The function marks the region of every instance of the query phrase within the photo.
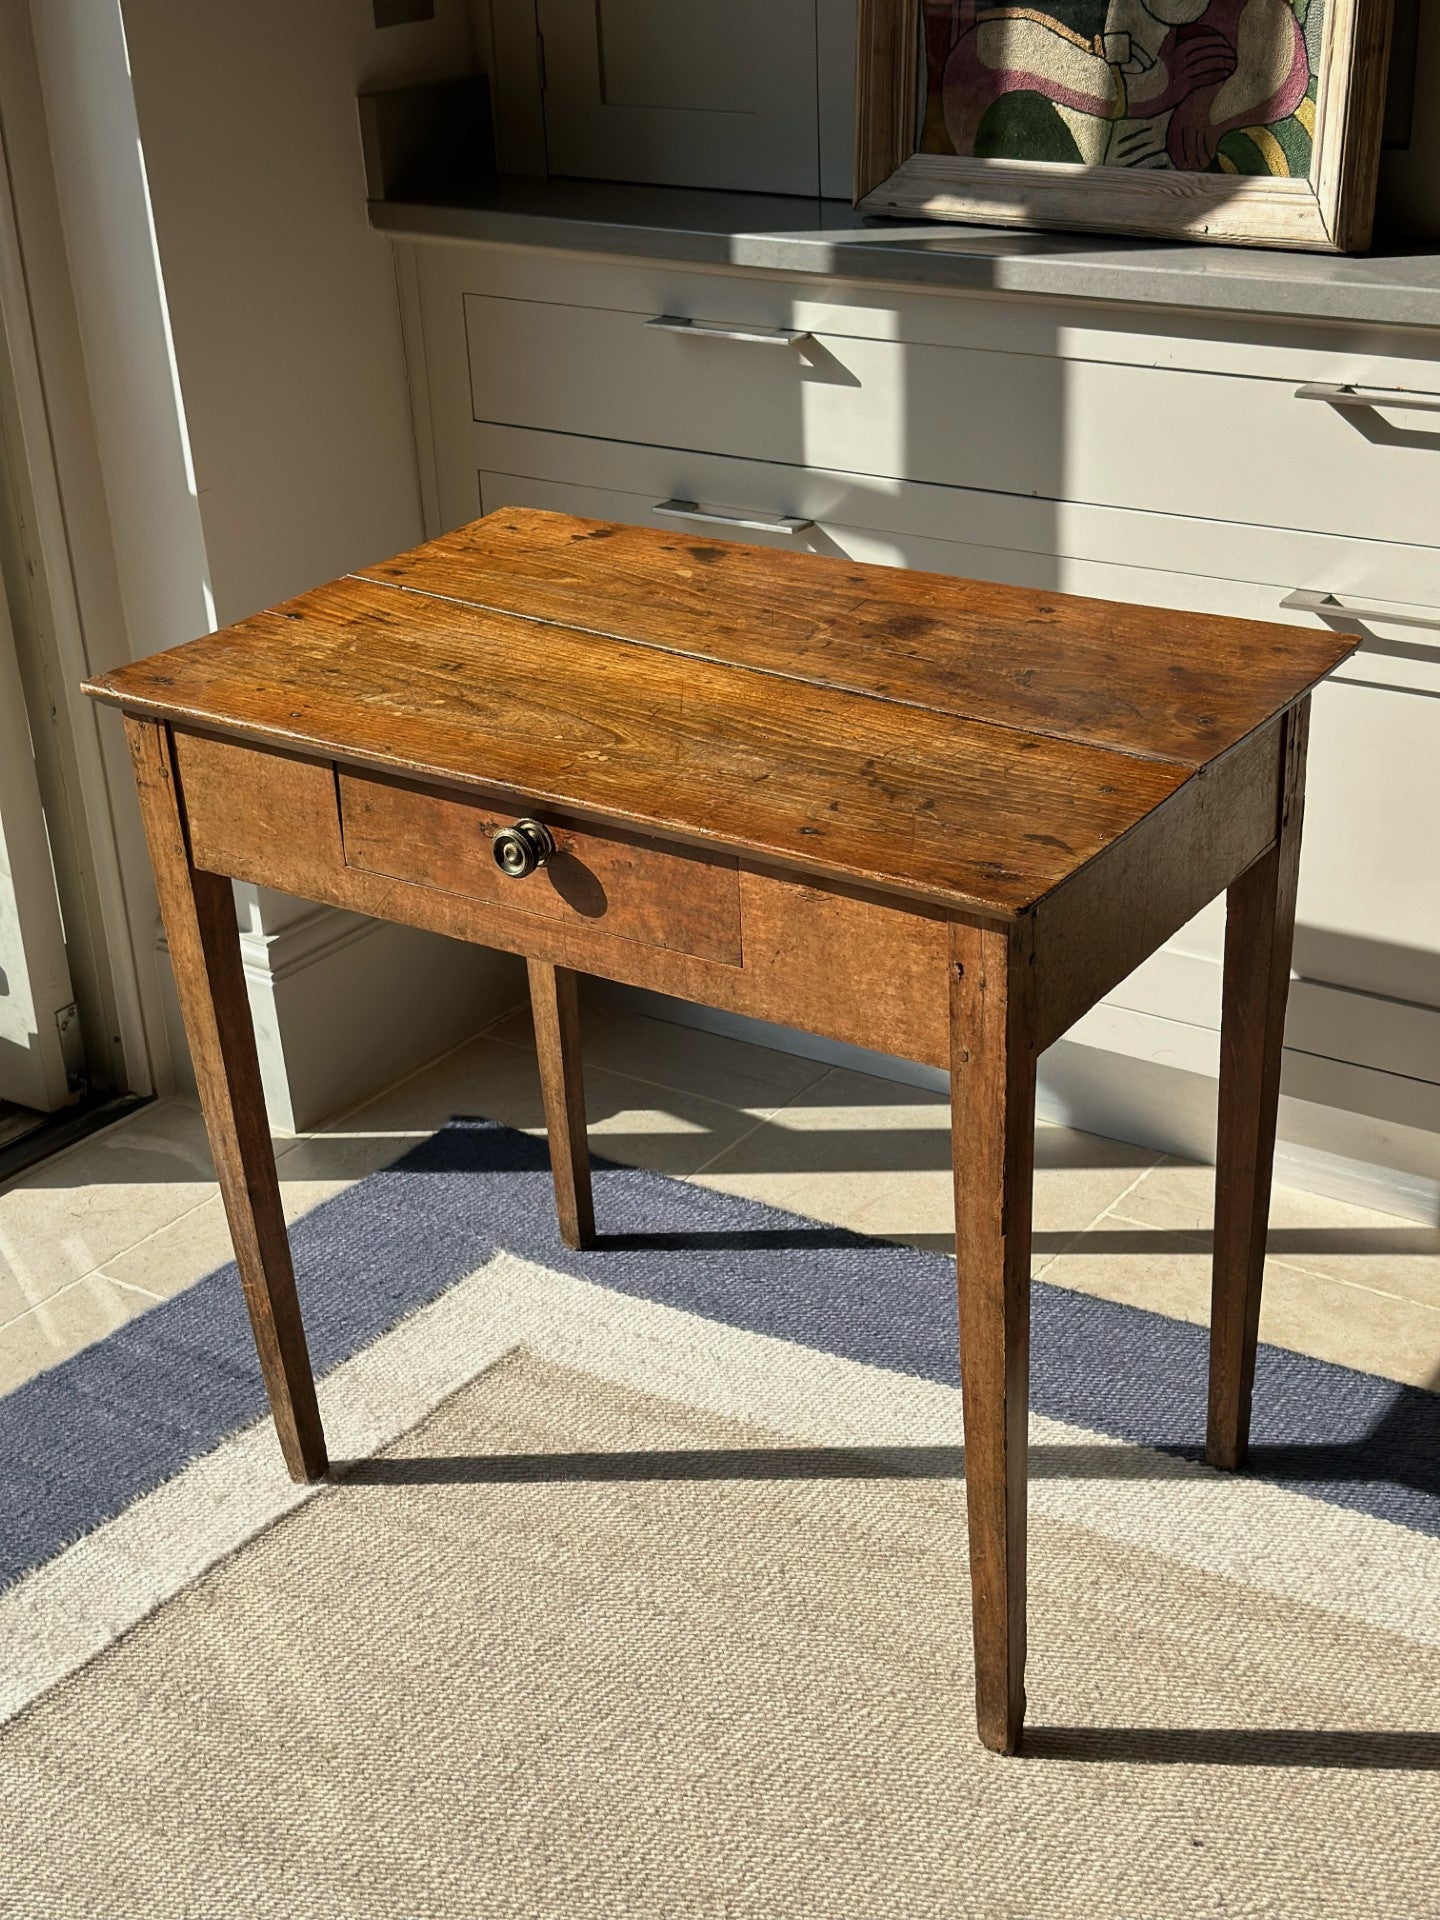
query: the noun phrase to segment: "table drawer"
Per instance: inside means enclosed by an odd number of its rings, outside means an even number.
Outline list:
[[[340,771],[338,782],[345,866],[477,900],[505,910],[581,926],[609,936],[729,965],[742,964],[741,919],[737,863],[733,858],[660,846],[645,837],[570,819],[501,794],[460,795],[389,777]],[[529,814],[545,822],[558,848],[548,863],[521,879],[509,877],[496,866],[491,845],[494,832]]]
[[[943,345],[815,330],[788,342],[779,331],[727,320],[722,282],[713,312],[680,315],[697,323],[679,331],[648,324],[661,315],[469,294],[464,301],[472,415],[477,421],[1054,501],[1082,503],[1434,547],[1440,503],[1440,439],[1424,406],[1337,407],[1301,397],[1303,369],[1291,377]],[[1440,378],[1423,363],[1407,373],[1417,403],[1433,398]]]
[[[516,883],[485,867],[490,855],[482,821],[510,823],[524,809],[497,793],[492,804],[352,769],[338,772],[347,838],[342,849],[336,768],[327,760],[176,728],[174,738],[193,860],[199,867],[333,906],[534,957],[586,973],[938,1066],[949,1062],[948,970],[950,930],[945,914],[644,841],[641,837],[543,815],[576,863],[606,889],[609,910],[596,915],[538,886],[545,870]]]

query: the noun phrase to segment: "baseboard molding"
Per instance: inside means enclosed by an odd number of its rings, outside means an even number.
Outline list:
[[[1426,1224],[1440,1223],[1440,1100],[1433,1085],[1287,1049],[1276,1155],[1276,1177],[1284,1184]],[[1043,1118],[1183,1158],[1213,1163],[1219,1035],[1210,1029],[1108,1006],[1098,1009],[1041,1057],[1037,1106]],[[595,983],[596,996],[678,1024],[687,1024],[934,1092],[948,1089],[943,1071],[838,1042],[626,987]]]
[[[362,1101],[474,1033],[524,996],[523,965],[514,957],[421,931],[318,906],[272,933],[243,933],[241,948],[269,1117],[276,1132],[301,1132]],[[162,932],[158,940],[166,1018],[179,1085],[194,1085]]]
[[[1286,1023],[1287,1042],[1294,1052],[1391,1076],[1434,1089],[1429,1097],[1440,1128],[1440,1007],[1400,997],[1383,989],[1340,985],[1302,973],[1291,980]],[[1109,995],[1097,1015],[1123,1010],[1156,1017],[1177,1026],[1218,1034],[1223,970],[1221,955],[1168,946],[1149,959]],[[1311,948],[1322,938],[1312,930],[1303,930]]]
[[[1284,1058],[1276,1154],[1276,1178],[1283,1184],[1430,1225],[1440,1221],[1440,1117],[1433,1085],[1287,1048]],[[1101,1007],[1041,1057],[1039,1107],[1044,1117],[1195,1161],[1214,1162],[1219,1034],[1126,1009]]]
[[[315,904],[273,930],[241,930],[240,941],[242,960],[248,979],[281,983],[315,965],[324,964],[349,946],[371,938],[381,923],[358,914]]]

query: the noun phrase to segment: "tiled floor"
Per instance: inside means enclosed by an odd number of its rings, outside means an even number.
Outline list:
[[[948,1249],[952,1229],[947,1108],[943,1099],[886,1081],[605,1007],[587,1021],[587,1095],[593,1139],[608,1154],[874,1234]],[[0,1194],[0,1391],[7,1390],[198,1278],[230,1255],[199,1114],[187,1101],[158,1102],[46,1164]],[[1275,1190],[1263,1338],[1420,1385],[1440,1388],[1440,1231],[1280,1187]],[[1207,1317],[1211,1171],[1095,1136],[1046,1125],[1037,1138],[1035,1271],[1060,1284],[1200,1321]],[[522,1010],[323,1131],[276,1141],[285,1207],[292,1218],[382,1164],[456,1112],[482,1113],[536,1131],[542,1116],[528,1017]]]

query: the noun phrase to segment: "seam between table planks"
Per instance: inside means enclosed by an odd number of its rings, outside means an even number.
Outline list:
[[[1109,762],[1154,768],[1154,778],[1174,781],[1101,847],[1094,848],[1063,876],[1034,876],[1039,885],[1029,898],[1000,899],[957,879],[898,877],[863,860],[837,861],[751,833],[723,833],[694,819],[658,813],[643,814],[553,780],[493,771],[484,780],[594,819],[657,834],[683,845],[725,849],[797,873],[990,919],[1013,920],[1031,911],[1109,852],[1196,779],[1229,758],[1310,688],[1310,681],[1247,732],[1201,766],[1166,754],[1137,751],[903,699],[835,682],[644,640],[630,640],[631,649],[672,664],[690,660],[719,686],[734,670],[795,686],[804,698],[870,702],[872,710],[892,709],[921,716],[942,736],[951,724],[982,741],[1046,741],[1084,766]],[[267,716],[241,715],[208,702],[187,701],[179,689],[162,697],[150,688],[132,689],[125,684],[135,668],[121,668],[88,684],[93,693],[135,711],[285,751],[342,762],[464,792],[482,783],[482,776],[454,760],[424,763],[413,754],[396,755],[381,742],[360,745],[328,728],[295,729]],[[338,582],[367,597],[376,586],[394,585],[418,607],[430,602],[432,622],[449,606],[501,629],[516,620],[562,644],[567,636],[605,648],[627,646],[627,637],[561,620],[541,619],[466,598],[352,573]],[[257,617],[261,621],[285,611],[279,607]]]
[[[551,619],[455,594],[448,594],[365,573],[350,573],[342,577],[368,587],[381,587],[419,599],[453,605],[562,632],[572,632],[631,646],[680,659],[693,659],[712,666],[842,694],[882,705],[949,717],[997,731],[1056,740],[1090,751],[1108,753],[1149,763],[1188,768],[1192,774],[1214,761],[1198,762],[1180,755],[1152,752],[1113,743],[1087,740],[1063,729],[1041,726],[1026,726],[894,694],[882,693],[822,676],[732,660],[706,650],[646,639],[609,628]]]
[[[1177,755],[1146,751],[1077,738],[1069,733],[1039,726],[1029,727],[853,686],[818,676],[734,661],[698,648],[681,647],[570,621],[557,621],[457,595],[415,586],[363,572],[351,572],[343,577],[365,586],[381,586],[422,599],[473,609],[496,617],[521,619],[530,624],[633,646],[681,659],[694,659],[707,665],[811,687],[885,705],[961,720],[967,725],[1026,736],[1053,739],[1096,755],[1113,754],[1147,763],[1186,769],[1186,777],[1139,818],[1021,908],[1012,909],[1004,918],[1019,920],[1035,912],[1097,861],[1112,853],[1160,809],[1168,805],[1197,780],[1219,769],[1273,722],[1311,694],[1328,675],[1322,673],[1206,761],[1198,762]],[[986,918],[1001,918],[999,911],[986,907]],[[931,897],[911,892],[911,898]],[[979,911],[973,904],[964,910]]]

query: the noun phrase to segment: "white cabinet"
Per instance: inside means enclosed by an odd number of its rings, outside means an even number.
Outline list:
[[[465,300],[474,418],[998,493],[1187,515],[1214,525],[1217,542],[1228,524],[1287,527],[1351,538],[1430,545],[1440,538],[1440,413],[1393,409],[1362,415],[1299,397],[1309,380],[1303,355],[1264,374],[1118,360],[1090,352],[1018,351],[880,338],[849,330],[843,308],[822,328],[760,329],[726,311],[725,284],[718,281],[685,303],[700,310],[677,315],[472,294]],[[1440,367],[1412,372],[1417,396],[1440,404]]]
[[[714,536],[833,553],[882,565],[903,566],[1122,601],[1266,620],[1289,618],[1279,603],[1298,586],[1320,588],[1406,611],[1437,592],[1435,552],[1400,542],[1339,543],[1322,534],[1206,521],[1180,516],[897,480],[811,465],[721,456],[691,449],[519,428],[487,421],[450,437],[457,452],[441,517],[453,525],[500,505],[521,504],[656,525],[674,522],[657,507],[678,497],[741,524],[709,523]],[[1432,669],[1413,659],[1404,670],[1416,685],[1440,685],[1440,647]],[[1419,657],[1431,652],[1421,634],[1398,646]],[[798,531],[779,525],[797,518],[812,523]]]
[[[497,0],[491,11],[491,62],[505,171],[761,193],[851,198],[855,17],[851,0],[623,0]]]
[[[510,503],[673,527],[677,502],[707,534],[1123,601],[1271,620],[1313,620],[1280,604],[1299,587],[1433,624],[1368,623],[1364,648],[1316,698],[1287,1064],[1291,1093],[1329,1118],[1304,1136],[1329,1151],[1435,1178],[1440,1158],[1440,440],[1425,410],[1335,407],[1299,394],[1306,385],[1352,383],[1403,394],[1440,395],[1440,343],[1430,338],[987,298],[928,294],[766,274],[594,261],[463,244],[417,248],[409,258],[410,328],[429,519],[436,530]],[[1111,996],[1082,1044],[1213,1072],[1224,913],[1217,902]],[[1081,1124],[1123,1125],[1100,1096]]]
[[[1398,1002],[1440,1009],[1440,638],[1437,633],[1432,663],[1405,688],[1386,671],[1386,656],[1365,652],[1314,697],[1305,828],[1307,857],[1302,870],[1295,957],[1296,972],[1309,979]],[[1410,1053],[1402,1070],[1440,1083],[1440,1023],[1426,1050]]]
[[[682,8],[670,0],[538,0],[537,17],[543,41],[544,115],[548,163],[551,174],[811,195],[819,194],[816,15],[813,0],[686,0]]]
[[[484,424],[474,432],[472,490],[456,518],[515,504],[660,527],[677,525],[676,505],[704,535],[1136,603],[1265,619],[1278,618],[1283,579],[1324,569],[1332,544],[1323,537],[1236,526],[1218,543],[1212,526],[1159,515],[1068,507],[1061,515],[1038,504],[903,481],[879,493],[862,476]],[[1329,1057],[1440,1081],[1440,861],[1429,852],[1433,826],[1440,818],[1440,645],[1431,650],[1411,631],[1411,641],[1391,640],[1407,661],[1402,682],[1390,654],[1364,651],[1316,696],[1295,967],[1307,981],[1340,991],[1325,1000],[1323,1029],[1311,1005],[1309,1040]],[[1211,910],[1114,996],[1116,1003],[1165,1019],[1217,1023],[1223,918]],[[1399,577],[1416,553],[1397,545],[1374,557]],[[1206,558],[1228,562],[1229,571],[1200,570]],[[1421,574],[1436,564],[1429,551],[1420,554]]]

